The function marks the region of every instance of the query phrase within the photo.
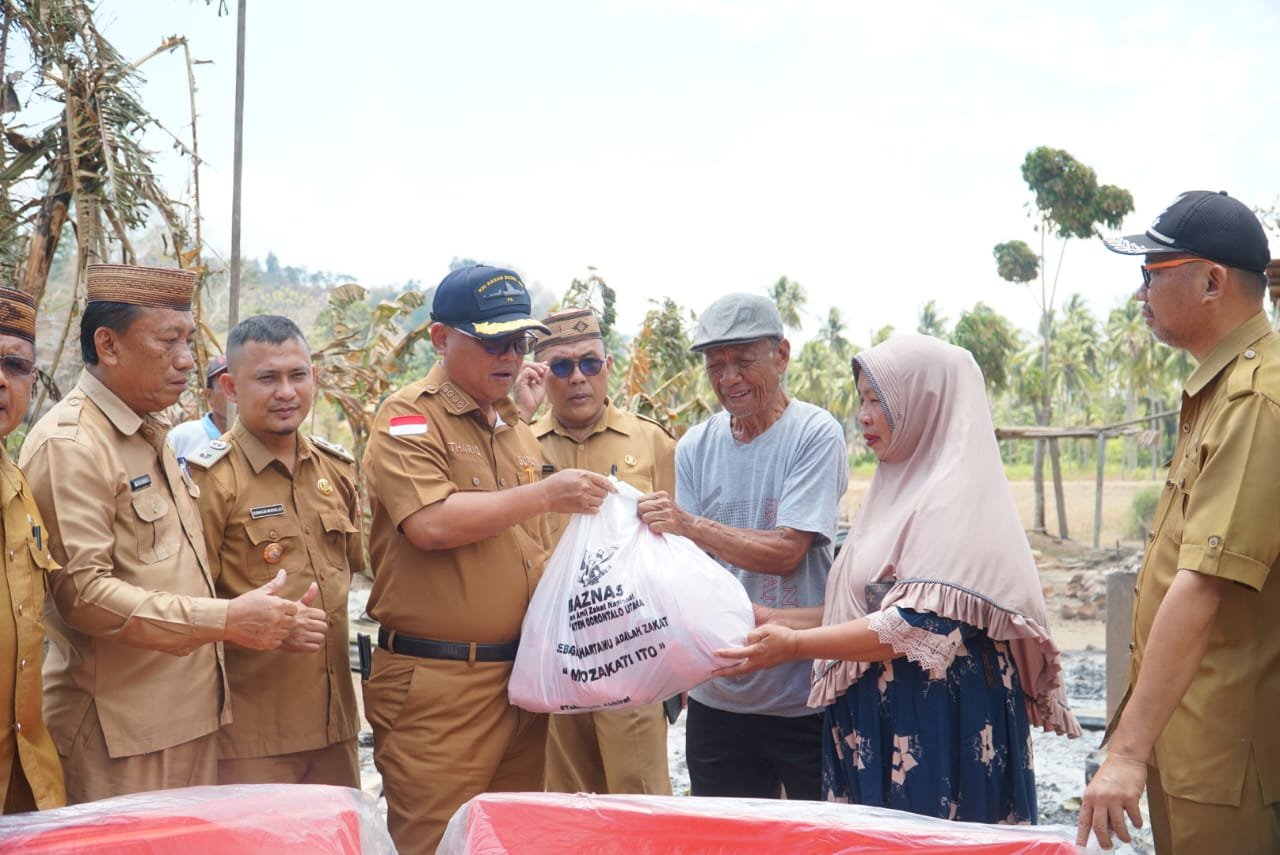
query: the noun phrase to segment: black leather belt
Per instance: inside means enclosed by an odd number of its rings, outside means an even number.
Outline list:
[[[422,658],[486,662],[511,661],[515,659],[518,647],[518,641],[499,643],[480,643],[450,642],[412,637],[380,628],[378,634],[378,643],[381,648],[399,654]]]

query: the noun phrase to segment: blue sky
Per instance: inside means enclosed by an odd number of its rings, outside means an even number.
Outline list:
[[[1127,231],[1139,231],[1183,189],[1227,189],[1250,205],[1272,205],[1280,194],[1278,77],[1280,9],[1274,2],[1002,2],[877,4],[830,0],[586,0],[350,3],[249,0],[243,255],[349,273],[365,286],[438,281],[455,255],[508,264],[557,294],[591,264],[619,291],[623,329],[634,328],[653,297],[671,296],[695,311],[729,290],[759,291],[784,274],[807,287],[812,323],[838,305],[859,344],[884,324],[912,329],[922,304],[933,298],[950,319],[982,299],[1030,330],[1037,310],[1030,294],[995,277],[990,248],[1009,238],[1035,242],[1019,165],[1040,144],[1065,149],[1136,198]],[[206,240],[224,256],[229,248],[235,19],[198,0],[102,0],[96,20],[126,57],[142,56],[168,34],[186,34],[198,59],[200,135]],[[1070,244],[1059,293],[1082,292],[1101,317],[1128,295],[1138,280],[1137,264],[1091,243]],[[145,64],[144,101],[168,127],[186,128],[186,72],[176,54]],[[169,186],[181,191],[185,178],[176,166]]]

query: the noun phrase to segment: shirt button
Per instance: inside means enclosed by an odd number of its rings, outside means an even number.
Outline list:
[[[1217,548],[1221,543],[1221,538],[1217,536],[1211,536],[1208,540],[1208,544],[1212,547]]]
[[[477,477],[473,477],[472,482],[473,486],[479,486],[481,482],[479,478]]]
[[[19,733],[23,732],[22,731],[22,726],[21,722],[15,722],[14,726],[14,730]]]
[[[1130,653],[1133,653],[1135,650],[1135,644],[1131,642],[1128,645]]]
[[[22,615],[24,610],[24,606],[21,602],[17,606],[17,611],[18,615]]]
[[[276,530],[270,530],[268,535],[271,540],[277,540],[279,536]]]
[[[24,670],[27,664],[27,660],[23,657],[19,662],[19,666],[20,670]]]
[[[526,568],[531,568],[532,566],[532,561],[529,559],[525,559],[524,564]]]
[[[1189,433],[1191,428],[1190,423],[1185,423],[1181,426],[1184,433]]]
[[[499,478],[499,485],[505,487],[505,478]]]
[[[1246,359],[1252,359],[1256,357],[1256,352],[1252,349],[1247,349],[1243,354]]]

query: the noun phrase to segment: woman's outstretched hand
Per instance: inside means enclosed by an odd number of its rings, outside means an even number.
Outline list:
[[[715,676],[731,676],[749,673],[800,658],[798,650],[799,638],[797,630],[779,624],[765,623],[752,630],[748,635],[745,646],[716,650],[715,655],[728,659],[741,660],[734,664],[714,671]]]

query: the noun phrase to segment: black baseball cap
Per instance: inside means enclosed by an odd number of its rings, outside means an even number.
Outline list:
[[[211,388],[217,376],[222,373],[228,370],[227,358],[225,354],[217,354],[210,359],[207,365],[206,372],[206,386]]]
[[[1190,191],[1182,194],[1158,216],[1144,234],[1104,238],[1107,248],[1118,253],[1130,255],[1177,252],[1188,253],[1228,266],[1263,273],[1271,259],[1267,238],[1261,222],[1249,208],[1223,191]]]
[[[474,265],[452,271],[439,283],[434,295],[431,314],[432,320],[453,327],[478,338],[493,339],[504,337],[531,329],[548,335],[551,331],[532,315],[530,297],[524,284],[514,271],[483,265]]]

